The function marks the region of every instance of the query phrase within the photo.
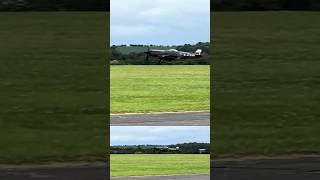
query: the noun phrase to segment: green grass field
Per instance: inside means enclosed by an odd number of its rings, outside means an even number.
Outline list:
[[[107,33],[104,25],[108,23],[105,13],[85,12],[30,12],[16,13],[0,12],[0,19],[1,23],[0,30],[0,94],[1,98],[0,105],[0,164],[10,164],[73,161],[105,161],[107,142],[106,115],[106,85],[105,37]]]
[[[140,66],[134,65],[125,65],[121,66],[111,66],[111,113],[144,112],[156,112],[187,111],[209,110],[210,98],[210,67],[206,65],[176,65],[178,66],[164,65],[159,66],[157,65]]]
[[[141,176],[164,175],[171,175],[194,174],[209,174],[210,168],[210,159],[209,155],[191,154],[178,154],[180,155],[172,154],[145,154],[137,155],[139,154],[123,155],[118,155],[112,154],[110,158],[110,172],[112,177],[129,176]]]
[[[213,150],[216,155],[221,156],[283,155],[292,154],[320,154],[320,118],[320,72],[320,53],[319,49],[320,33],[320,12],[216,12],[213,17],[213,32],[212,36],[214,49],[213,56],[214,103],[213,142]]]

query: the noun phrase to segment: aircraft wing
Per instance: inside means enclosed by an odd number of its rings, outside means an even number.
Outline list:
[[[170,57],[170,55],[160,55],[159,57],[163,58]]]
[[[168,55],[160,55],[159,57],[162,59],[170,59],[175,58],[173,59],[178,58],[178,56]]]

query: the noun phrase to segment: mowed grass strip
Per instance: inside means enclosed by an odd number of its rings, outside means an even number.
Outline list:
[[[110,158],[110,172],[112,177],[133,176],[143,176],[166,175],[172,175],[195,174],[209,174],[210,168],[210,155],[190,154],[134,154],[118,155],[112,154]]]
[[[213,20],[212,28],[215,34],[211,34],[213,41],[213,63],[214,105],[213,142],[212,145],[213,153],[220,157],[227,156],[243,156],[264,155],[269,156],[295,154],[320,154],[320,118],[320,72],[320,53],[319,49],[320,33],[320,12],[281,12],[217,12],[212,16]]]
[[[115,66],[115,65],[111,67],[111,113],[118,113],[153,112],[195,111],[204,110],[209,110],[210,98],[210,66],[206,65],[135,65],[127,65]]]

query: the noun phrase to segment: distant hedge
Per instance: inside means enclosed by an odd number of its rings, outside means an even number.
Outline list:
[[[320,1],[318,0],[211,0],[211,11],[239,11],[244,10],[248,11],[267,10],[320,10]]]
[[[111,146],[110,149],[110,153],[113,154],[155,154],[164,153],[173,154],[171,153],[180,154],[200,154],[199,149],[205,149],[207,150],[203,153],[205,154],[209,154],[210,150],[210,144],[208,143],[198,143],[195,142],[191,143],[184,143],[171,145],[167,145],[167,147],[172,148],[180,147],[179,151],[175,152],[163,152],[159,151],[156,147],[163,147],[165,146],[157,145],[143,145],[115,146]]]
[[[0,0],[0,11],[55,11],[59,10],[82,11],[110,11],[110,0]],[[211,0],[211,11],[239,11],[243,10],[247,11],[264,10],[320,10],[320,0]]]

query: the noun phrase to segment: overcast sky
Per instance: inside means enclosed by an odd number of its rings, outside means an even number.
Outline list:
[[[172,144],[193,142],[206,143],[210,143],[210,130],[209,126],[111,126],[111,145],[148,145],[146,144],[153,145],[168,145]]]
[[[128,44],[137,44],[176,45],[180,45],[188,43],[193,44],[199,42],[209,42],[210,38],[210,0],[111,0],[111,45]]]

